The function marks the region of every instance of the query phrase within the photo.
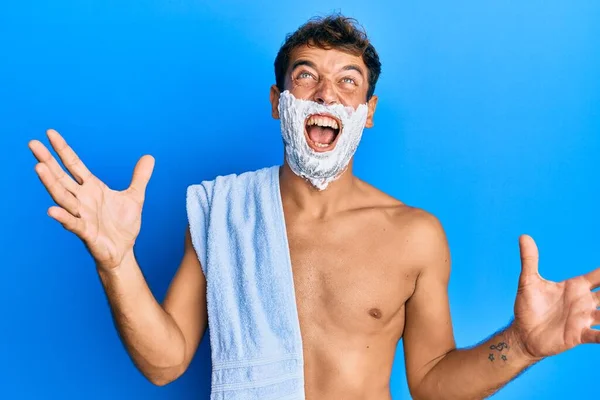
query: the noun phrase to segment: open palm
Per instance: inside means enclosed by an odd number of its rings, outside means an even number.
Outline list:
[[[125,191],[114,191],[92,174],[59,133],[48,129],[47,134],[50,142],[63,164],[71,175],[67,174],[50,152],[40,141],[33,140],[29,143],[29,147],[39,163],[35,167],[38,176],[57,205],[49,208],[48,214],[63,225],[68,230],[77,235],[84,243],[100,268],[111,269],[119,265],[128,251],[132,249],[141,227],[141,216],[146,188],[154,167],[154,159],[150,156],[144,156],[137,162],[130,185]]]
[[[600,268],[583,275],[560,282],[552,282],[544,279],[539,275],[538,268],[539,256],[537,246],[530,236],[522,236],[520,242],[521,248],[522,270],[519,282],[518,294],[515,303],[515,323],[524,349],[534,358],[541,358],[557,354],[584,343],[600,343],[600,330],[592,329],[596,325],[600,325],[600,294],[592,290],[600,286]]]

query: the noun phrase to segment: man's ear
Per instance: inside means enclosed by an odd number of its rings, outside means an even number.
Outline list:
[[[279,104],[280,92],[276,85],[272,85],[270,91],[270,100],[272,107],[272,117],[275,119],[279,119],[279,112],[278,108]]]
[[[374,126],[374,124],[373,119],[377,104],[378,99],[376,95],[373,95],[369,101],[367,102],[368,108],[368,113],[366,122],[365,126],[366,128],[370,128]]]

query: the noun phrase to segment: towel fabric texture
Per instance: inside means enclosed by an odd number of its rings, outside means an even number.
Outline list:
[[[302,343],[298,318],[289,250],[279,183],[279,165],[237,175],[233,174],[189,186],[187,190],[186,205],[192,241],[207,281],[208,330],[210,339],[212,367],[210,400],[305,400]]]

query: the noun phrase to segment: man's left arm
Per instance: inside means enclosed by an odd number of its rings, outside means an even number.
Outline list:
[[[478,345],[468,349],[456,349],[448,301],[447,289],[450,272],[450,255],[445,235],[441,226],[435,217],[428,215],[419,221],[412,239],[412,249],[421,268],[414,293],[406,304],[406,321],[403,339],[408,383],[412,395],[416,400],[427,399],[482,399],[491,395],[527,368],[543,358],[564,351],[581,343],[600,343],[600,331],[590,328],[600,323],[600,295],[591,291],[600,284],[600,269],[583,276],[558,283],[543,280],[537,271],[538,255],[536,246],[531,238],[524,236],[520,240],[522,267],[515,307],[515,318],[512,324]]]

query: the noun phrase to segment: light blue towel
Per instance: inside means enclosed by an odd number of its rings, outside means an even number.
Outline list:
[[[211,400],[299,400],[305,398],[304,385],[302,342],[297,312],[292,272],[279,183],[279,166],[274,166],[256,171],[217,177],[215,180],[189,186],[187,192],[187,210],[193,244],[207,280],[208,321],[212,364]]]

